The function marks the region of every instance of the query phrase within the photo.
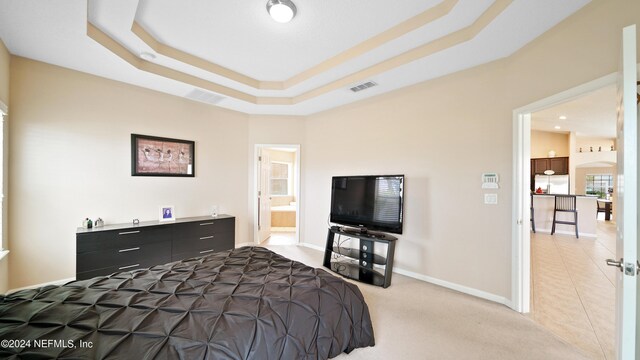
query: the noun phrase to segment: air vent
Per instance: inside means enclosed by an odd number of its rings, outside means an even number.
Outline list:
[[[354,92],[358,92],[372,87],[375,86],[377,86],[377,83],[370,81],[350,88],[350,90]]]
[[[194,89],[185,96],[188,98],[197,101],[202,102],[213,105],[219,104],[225,97],[214,93],[203,91],[199,89]]]

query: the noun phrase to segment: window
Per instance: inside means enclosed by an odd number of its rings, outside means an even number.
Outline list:
[[[598,198],[602,199],[606,198],[607,194],[613,194],[613,176],[610,174],[587,174],[586,177],[586,186],[585,193],[588,195],[597,195]]]
[[[290,183],[290,169],[291,165],[290,163],[276,162],[271,162],[271,170],[270,185],[271,195],[279,195],[284,196],[289,195]]]

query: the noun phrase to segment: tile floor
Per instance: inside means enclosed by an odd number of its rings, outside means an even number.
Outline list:
[[[615,285],[616,268],[606,266],[605,259],[615,257],[616,235],[615,222],[598,220],[597,238],[577,238],[566,235],[552,235],[541,233],[531,234],[532,259],[532,307],[531,318],[558,336],[579,348],[594,359],[615,359]]]

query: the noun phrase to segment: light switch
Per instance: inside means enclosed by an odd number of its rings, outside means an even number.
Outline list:
[[[494,193],[488,193],[484,194],[484,202],[485,204],[496,205],[498,204],[498,194]]]

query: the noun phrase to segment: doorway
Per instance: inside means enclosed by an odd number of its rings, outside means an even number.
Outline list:
[[[612,74],[514,111],[515,128],[514,139],[515,160],[514,227],[513,309],[530,314],[532,319],[595,358],[615,359],[615,314],[616,270],[605,265],[606,258],[615,258],[616,246],[615,219],[599,220],[595,197],[607,201],[616,189],[602,185],[617,176],[615,145],[616,104],[615,87],[616,74]],[[593,226],[593,230],[581,223],[580,238],[560,234],[550,235],[551,218],[540,219],[538,206],[541,199],[529,196],[533,177],[531,158],[556,157],[556,153],[569,159],[570,168],[566,171],[570,181],[569,194],[585,195],[584,199],[589,201],[588,213],[579,211]],[[570,109],[570,105],[583,102],[582,108],[593,102],[593,94],[607,93],[611,100],[611,131],[599,137],[573,129],[562,121],[567,117],[557,109]],[[545,131],[558,135],[560,128],[566,132],[566,149],[550,147],[551,141],[544,143],[549,148],[537,149],[534,142],[539,141]],[[530,231],[529,220],[531,200],[534,204],[536,233]],[[546,116],[550,121],[546,124],[539,124]],[[586,195],[594,196],[587,200]]]
[[[300,205],[300,146],[296,144],[258,144],[255,148],[255,174],[253,191],[254,205],[254,243],[264,245],[295,245],[299,243]]]

